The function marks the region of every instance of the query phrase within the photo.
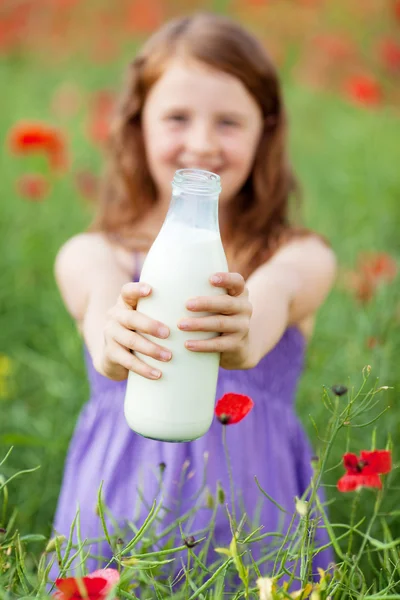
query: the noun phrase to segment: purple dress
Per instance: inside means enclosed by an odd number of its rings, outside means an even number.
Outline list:
[[[183,534],[199,536],[209,523],[213,512],[209,495],[216,497],[218,487],[224,491],[226,503],[232,513],[229,477],[223,443],[223,427],[216,418],[207,434],[195,441],[182,443],[165,443],[144,438],[130,430],[125,421],[123,407],[126,382],[114,382],[95,372],[89,353],[85,351],[91,395],[80,416],[69,450],[54,525],[56,532],[67,536],[79,505],[81,539],[105,538],[96,508],[98,490],[102,482],[103,498],[116,523],[123,529],[127,519],[140,528],[154,500],[163,497],[163,508],[159,514],[158,530],[165,528],[176,518],[184,514],[196,505],[199,509],[182,523]],[[229,391],[248,395],[254,400],[254,408],[242,422],[224,428],[234,482],[236,514],[239,520],[245,510],[248,517],[246,531],[262,525],[261,533],[278,531],[283,513],[260,492],[255,481],[255,476],[264,490],[288,512],[284,526],[288,524],[295,509],[295,496],[300,497],[310,483],[312,454],[304,432],[294,412],[294,400],[298,381],[303,369],[305,342],[303,335],[296,327],[289,327],[274,349],[251,370],[220,370],[217,391],[217,399]],[[217,503],[214,534],[210,552],[210,562],[218,558],[212,547],[227,546],[232,538],[225,505]],[[318,554],[313,566],[313,572],[319,567],[326,569],[333,556],[328,549]],[[110,557],[112,553],[107,542],[95,543],[91,547],[92,555]],[[267,544],[265,540],[251,547],[254,556],[258,557]],[[316,536],[318,546],[327,542],[325,529],[319,528]],[[103,565],[96,559],[89,559],[87,565],[90,571]],[[181,534],[178,526],[174,531],[176,544],[181,544]],[[55,564],[50,577],[57,577],[58,571]],[[132,537],[132,529],[125,542]]]

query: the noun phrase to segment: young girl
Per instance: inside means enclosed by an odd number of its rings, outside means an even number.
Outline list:
[[[221,296],[194,299],[193,317],[177,324],[182,330],[215,332],[222,335],[187,345],[189,352],[220,352],[220,369],[217,398],[229,391],[249,395],[254,401],[254,409],[240,424],[227,428],[226,435],[239,517],[246,511],[249,525],[263,525],[261,533],[278,530],[281,512],[259,492],[255,481],[292,515],[296,496],[300,497],[311,482],[311,452],[304,433],[294,413],[294,399],[315,314],[331,288],[335,273],[335,259],[331,249],[315,233],[294,228],[288,219],[289,197],[295,190],[295,182],[287,156],[286,119],[277,74],[261,44],[239,26],[225,18],[202,14],[171,21],[153,36],[130,65],[126,85],[112,124],[109,149],[110,158],[102,201],[90,231],[72,238],[60,249],[55,269],[60,292],[84,339],[91,396],[81,415],[70,447],[54,527],[57,532],[67,535],[79,506],[81,539],[94,539],[104,536],[96,505],[100,484],[105,505],[121,528],[128,521],[141,525],[161,487],[165,505],[161,528],[191,509],[204,477],[207,491],[215,496],[218,485],[225,491],[228,508],[232,512],[220,422],[215,420],[207,434],[192,443],[165,443],[143,438],[129,430],[122,411],[128,370],[150,379],[162,378],[163,362],[173,360],[168,345],[169,328],[136,310],[138,298],[152,294],[151,281],[138,283],[142,263],[163,222],[169,205],[173,175],[180,168],[200,168],[219,174],[223,185],[219,208],[221,233],[231,272],[217,274],[220,280],[211,283],[228,291]],[[212,514],[203,493],[198,500],[198,513],[181,525],[185,535],[205,530]],[[216,546],[228,546],[232,536],[224,505],[217,510],[214,538]],[[157,358],[160,366],[155,372],[131,351]],[[106,543],[92,546],[92,554],[109,557],[112,550]],[[318,554],[315,566],[326,567],[332,555],[326,551]],[[196,311],[210,311],[214,316],[196,317]],[[325,536],[318,529],[316,542],[325,543]],[[154,344],[140,334],[152,335],[160,341]],[[89,561],[89,569],[98,565]]]

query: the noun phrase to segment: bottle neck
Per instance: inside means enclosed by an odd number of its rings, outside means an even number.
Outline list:
[[[172,222],[194,228],[199,228],[219,232],[218,211],[218,205],[219,195],[218,191],[207,194],[197,194],[193,192],[188,192],[181,188],[174,186],[170,205],[166,218],[166,223]]]

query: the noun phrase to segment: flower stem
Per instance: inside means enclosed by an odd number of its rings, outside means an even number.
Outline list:
[[[232,469],[229,452],[227,444],[226,435],[226,426],[223,426],[222,431],[222,437],[223,445],[227,466],[229,481],[230,492],[231,502],[231,509],[233,528],[235,531],[237,526],[236,519],[235,501],[234,492],[234,487]]]

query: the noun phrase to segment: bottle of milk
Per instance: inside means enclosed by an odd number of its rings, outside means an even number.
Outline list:
[[[165,341],[165,346],[173,352],[171,361],[163,363],[137,352],[138,357],[149,365],[161,370],[163,374],[159,380],[150,380],[133,372],[129,372],[124,408],[126,420],[134,431],[148,438],[172,442],[192,441],[206,433],[212,423],[220,357],[219,353],[196,353],[185,348],[184,342],[189,339],[206,339],[216,334],[201,332],[182,332],[176,325],[181,318],[202,316],[207,313],[190,312],[184,307],[190,297],[220,294],[225,291],[214,287],[208,280],[213,273],[228,271],[227,263],[220,236],[218,220],[218,202],[220,190],[220,176],[207,171],[194,169],[184,169],[176,171],[172,186],[172,199],[165,221],[145,260],[140,279],[152,285],[152,295],[139,300],[137,310],[166,324],[170,330],[170,335]],[[150,340],[160,343],[158,339],[147,335]]]

